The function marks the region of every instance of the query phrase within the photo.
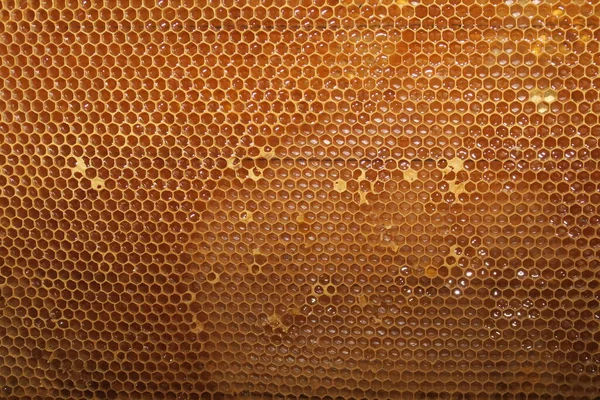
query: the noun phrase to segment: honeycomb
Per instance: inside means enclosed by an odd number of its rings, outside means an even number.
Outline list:
[[[600,2],[592,0],[2,0],[0,16],[0,399],[15,399],[591,399],[600,397],[600,124]]]

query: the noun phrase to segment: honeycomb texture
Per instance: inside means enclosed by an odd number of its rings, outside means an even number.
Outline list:
[[[600,395],[600,167],[599,126],[600,2],[592,0],[2,0],[0,18],[0,399],[233,399],[238,398],[439,399],[593,399]]]

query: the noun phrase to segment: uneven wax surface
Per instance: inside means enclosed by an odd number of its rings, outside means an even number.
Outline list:
[[[600,215],[599,80],[600,4],[594,0],[148,0],[2,0],[0,18],[0,399],[72,399],[389,398],[593,398],[600,395]]]

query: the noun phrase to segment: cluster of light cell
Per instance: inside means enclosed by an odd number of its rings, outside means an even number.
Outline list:
[[[465,398],[592,399],[600,395],[600,5],[594,0],[4,0],[0,6],[0,399],[234,399],[238,398],[385,399]]]

